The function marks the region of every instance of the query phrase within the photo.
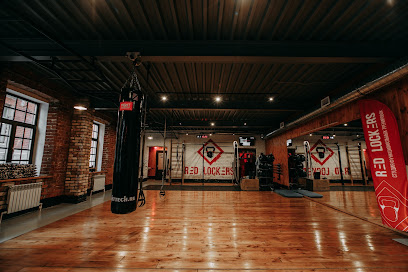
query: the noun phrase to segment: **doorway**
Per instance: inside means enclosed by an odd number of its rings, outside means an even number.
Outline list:
[[[156,168],[155,179],[157,180],[161,180],[163,175],[163,170],[165,165],[164,162],[164,154],[163,150],[158,150],[156,153]],[[167,151],[166,154],[167,156]]]
[[[163,147],[157,146],[153,146],[155,147],[149,147],[148,169],[148,177],[152,179],[161,179],[162,177],[162,173],[164,165],[163,162]]]

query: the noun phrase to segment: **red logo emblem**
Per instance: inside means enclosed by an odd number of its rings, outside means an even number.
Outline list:
[[[133,102],[121,102],[120,105],[120,111],[132,111],[133,109]]]
[[[321,165],[323,166],[333,155],[334,153],[334,151],[328,147],[319,139],[310,150],[312,159]]]
[[[408,227],[406,223],[407,215],[406,211],[408,207],[406,206],[407,200],[401,193],[390,184],[384,180],[376,187],[378,205],[379,205],[382,216],[383,223],[389,226],[396,228],[400,225],[402,230],[407,231]]]
[[[210,139],[205,143],[203,147],[202,147],[197,151],[204,159],[206,161],[211,165],[219,159],[224,152],[217,144]]]

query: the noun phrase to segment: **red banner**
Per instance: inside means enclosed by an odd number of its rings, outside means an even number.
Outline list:
[[[408,185],[406,169],[400,138],[398,126],[394,115],[387,106],[375,100],[362,100],[359,104],[361,117],[369,158],[369,163],[373,179],[378,204],[381,212],[383,224],[403,231],[408,231]]]

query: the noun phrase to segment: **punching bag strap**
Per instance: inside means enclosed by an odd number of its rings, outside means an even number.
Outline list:
[[[160,191],[160,195],[161,199],[163,197],[165,197],[165,192],[162,188]]]
[[[139,207],[141,207],[145,205],[146,201],[142,186],[142,182],[140,182],[139,196],[138,197]]]

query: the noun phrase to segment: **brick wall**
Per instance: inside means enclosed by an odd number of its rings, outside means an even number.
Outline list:
[[[70,140],[68,158],[65,187],[65,195],[72,197],[73,201],[75,202],[83,200],[86,195],[88,186],[89,168],[89,156],[90,152],[93,117],[89,111],[83,111],[75,110],[73,115],[72,122]]]
[[[111,125],[106,125],[105,130],[104,140],[104,144],[102,160],[102,171],[107,171],[106,176],[105,185],[109,185],[113,183],[113,177],[114,159],[115,155],[116,135],[116,126],[113,124],[109,124]]]
[[[35,70],[29,70],[18,65],[15,70],[12,64],[6,69],[0,70],[0,115],[3,108],[7,81],[11,82],[19,87],[24,86],[35,95],[48,99],[49,103],[49,111],[47,119],[47,127],[43,158],[40,175],[49,175],[53,177],[43,181],[42,200],[65,195],[77,197],[85,194],[88,187],[89,165],[89,158],[91,138],[92,123],[93,119],[105,124],[106,128],[106,132],[104,136],[104,145],[102,167],[102,171],[107,171],[106,180],[106,184],[112,184],[115,143],[116,139],[116,133],[115,118],[104,113],[88,111],[83,112],[75,111],[75,115],[73,108],[74,100],[70,91],[65,89],[64,87],[48,81],[41,75],[36,74]],[[6,192],[6,188],[0,184],[0,208],[4,204]]]
[[[72,108],[68,108],[60,103],[51,103],[49,106],[49,111],[47,121],[47,127],[43,158],[41,170],[41,175],[53,175],[53,185],[43,189],[42,198],[48,198],[58,196],[64,194],[68,157],[71,129]]]

